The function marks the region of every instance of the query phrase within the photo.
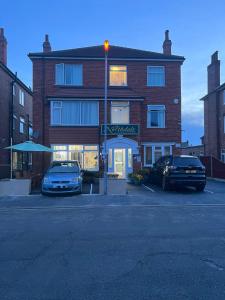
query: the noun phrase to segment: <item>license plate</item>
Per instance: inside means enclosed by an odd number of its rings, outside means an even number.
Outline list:
[[[186,170],[186,174],[187,173],[191,174],[189,173],[194,174],[196,173],[196,170]]]

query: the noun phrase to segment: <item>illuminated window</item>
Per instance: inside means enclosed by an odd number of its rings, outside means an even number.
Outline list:
[[[127,86],[127,68],[126,66],[112,65],[110,67],[110,76],[109,81],[110,86]]]
[[[96,145],[53,145],[52,147],[55,152],[53,152],[53,160],[56,161],[70,160],[74,160],[78,161],[82,169],[93,171],[98,171],[99,168],[98,163],[98,146]]]
[[[129,102],[125,102],[119,101],[121,102],[116,101],[112,101],[111,104],[111,124],[129,124]]]

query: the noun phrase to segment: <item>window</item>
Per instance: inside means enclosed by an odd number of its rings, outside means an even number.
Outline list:
[[[51,106],[51,125],[66,126],[94,126],[98,125],[99,121],[99,116],[98,101],[68,101],[52,101]]]
[[[112,160],[113,162],[112,154],[112,150],[110,147],[108,154],[108,168],[112,168]]]
[[[110,73],[109,80],[110,86],[127,86],[127,67],[125,66],[114,65],[110,65]]]
[[[111,124],[129,124],[129,102],[122,102],[112,101],[111,104]]]
[[[155,144],[157,145],[145,145],[144,148],[144,165],[146,166],[150,166],[152,165],[159,160],[161,156],[170,155],[172,154],[172,146],[170,145],[161,145]]]
[[[24,93],[20,88],[19,93],[19,104],[23,106],[24,106]]]
[[[19,129],[20,133],[24,133],[25,131],[25,119],[22,117],[20,117],[20,128]]]
[[[221,159],[225,164],[225,149],[221,149]]]
[[[16,115],[13,115],[13,124],[12,125],[14,131],[16,128],[16,122],[17,118]]]
[[[163,105],[148,105],[147,118],[147,128],[165,128],[165,106]]]
[[[17,95],[16,94],[16,87],[14,82],[13,87],[13,96]]]
[[[63,64],[56,64],[55,67],[55,83],[58,85],[68,85],[81,86],[82,84],[83,78],[82,80],[83,74],[82,75],[83,71],[82,65],[78,64],[65,64],[61,63]]]
[[[223,116],[223,119],[224,123],[223,121],[224,125],[224,134],[225,132],[225,116]]]
[[[223,90],[223,103],[225,106],[225,90]]]
[[[55,151],[53,154],[53,160],[63,161],[64,160],[75,160],[79,161],[81,168],[87,170],[94,171],[98,171],[99,168],[98,163],[98,146],[96,145],[53,145],[52,147]]]
[[[132,161],[133,163],[132,156],[132,149],[130,148],[128,148],[128,167],[131,168],[132,168]]]
[[[147,66],[147,86],[156,86],[154,87],[161,86],[165,86],[165,70],[164,66]]]

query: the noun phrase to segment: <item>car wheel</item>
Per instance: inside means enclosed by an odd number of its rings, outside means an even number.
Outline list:
[[[166,191],[170,189],[170,186],[165,176],[163,176],[162,181],[162,188],[165,192]]]
[[[205,187],[205,184],[201,185],[200,185],[196,187],[196,190],[200,192],[204,191]]]

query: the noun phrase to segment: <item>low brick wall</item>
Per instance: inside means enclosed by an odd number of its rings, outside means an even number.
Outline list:
[[[225,179],[225,163],[219,160],[214,157],[210,156],[202,156],[204,157],[200,157],[200,159],[205,167],[206,167],[206,173],[207,177],[217,178],[224,179]]]

